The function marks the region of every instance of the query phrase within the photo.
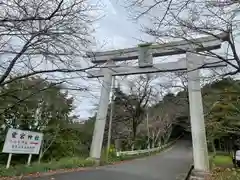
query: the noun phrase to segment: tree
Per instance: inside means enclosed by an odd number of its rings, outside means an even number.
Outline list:
[[[114,103],[114,111],[112,120],[111,135],[111,140],[113,144],[117,139],[122,140],[127,140],[131,139],[129,135],[130,135],[131,130],[131,126],[130,124],[131,120],[131,116],[130,115],[126,110],[121,97],[125,96],[127,98],[128,95],[124,93],[118,88],[116,88],[115,91],[115,98],[113,102],[111,103]],[[109,128],[110,112],[111,102],[109,105],[106,124],[105,128],[104,143],[105,145],[107,142],[108,132]]]
[[[94,127],[96,119],[96,114],[92,117],[91,117],[86,121],[84,123],[81,129],[81,140],[82,142],[88,150],[90,150],[92,138],[93,133],[94,129]]]
[[[60,93],[61,87],[53,83],[52,83],[40,78],[33,78],[31,79],[24,79],[16,81],[15,82],[5,86],[2,88],[1,95],[1,99],[4,103],[1,106],[1,113],[2,119],[6,124],[15,127],[19,127],[26,130],[31,129],[40,130],[47,124],[49,120],[58,118],[63,119],[67,117],[72,110],[72,103],[73,99],[66,98],[67,93]]]
[[[176,114],[176,107],[177,107],[174,102],[175,97],[174,94],[170,94],[165,95],[163,99],[161,101],[149,108],[148,112],[148,121],[146,126],[144,122],[144,127],[147,127],[148,134],[150,137],[150,141],[151,147],[155,147],[156,145],[160,146],[159,145],[167,143],[172,133],[173,125],[176,118],[175,116]]]
[[[193,37],[212,36],[218,39],[226,42],[223,51],[208,51],[200,53],[201,54],[209,56],[216,57],[225,62],[231,67],[231,71],[223,74],[226,75],[234,75],[240,72],[240,61],[239,54],[237,50],[237,38],[239,34],[238,30],[239,22],[238,14],[239,10],[239,1],[231,0],[217,1],[207,1],[203,0],[199,1],[194,1],[184,0],[180,2],[176,0],[171,0],[147,1],[131,0],[128,7],[134,19],[138,19],[143,18],[146,25],[143,24],[145,32],[156,38],[158,43],[164,43],[173,40],[186,40],[191,44],[193,44]]]
[[[226,142],[229,142],[230,137],[236,139],[236,137],[239,138],[240,123],[239,118],[240,106],[239,102],[240,86],[240,81],[227,78],[213,83],[204,87],[205,92],[209,92],[209,94],[205,96],[205,104],[207,109],[206,118],[206,125],[208,138],[209,142],[212,146],[212,148],[215,152],[215,140],[222,139]],[[226,137],[228,140],[223,139]]]
[[[40,159],[44,156],[44,159],[55,158],[59,158],[66,154],[71,155],[81,153],[76,149],[82,144],[78,136],[81,133],[72,128],[73,118],[70,114],[73,109],[73,99],[68,97],[68,92],[62,92],[61,85],[57,85],[40,78],[29,78],[27,79],[16,80],[13,82],[4,86],[1,90],[1,94],[0,98],[2,102],[0,106],[0,126],[2,127],[1,132],[4,135],[0,142],[2,146],[6,132],[9,127],[40,132],[44,133],[43,147]],[[61,148],[61,153],[59,152],[59,148]]]
[[[41,1],[29,0],[2,0],[0,10],[2,13],[0,15],[0,42],[1,64],[0,70],[1,74],[0,79],[0,85],[1,87],[18,79],[25,78],[36,75],[45,74],[55,80],[64,79],[68,78],[69,82],[69,75],[65,75],[59,76],[59,73],[76,73],[82,72],[92,67],[82,68],[83,64],[75,57],[83,57],[83,54],[92,42],[90,34],[91,35],[92,30],[90,25],[94,19],[90,14],[94,9],[94,7],[89,5],[85,0],[45,0]],[[82,74],[77,74],[78,76],[82,76]]]
[[[67,97],[68,93],[62,93],[62,91],[68,89],[82,91],[87,89],[80,84],[75,85],[72,79],[82,77],[82,72],[93,67],[84,67],[82,61],[84,53],[93,42],[91,34],[93,30],[91,25],[95,18],[91,15],[95,8],[84,0],[45,0],[41,1],[29,0],[2,0],[0,10],[0,52],[1,56],[0,79],[0,98],[2,102],[0,106],[0,124],[3,129],[1,133],[5,134],[8,127],[12,127],[24,129],[44,132],[44,143],[42,151],[42,155],[47,158],[51,155],[44,153],[53,151],[52,147],[59,148],[55,143],[61,139],[59,134],[67,132],[63,130],[72,121],[69,114],[73,108],[72,103],[73,99]],[[61,147],[64,154],[68,149]],[[69,127],[68,132],[73,132]],[[57,156],[57,153],[52,156]]]
[[[149,103],[152,99],[154,95],[153,86],[151,83],[152,79],[148,76],[139,76],[129,81],[129,93],[123,92],[119,87],[115,89],[115,98],[114,103],[115,109],[112,126],[113,126],[112,131],[112,136],[118,138],[123,138],[129,140],[128,144],[133,148],[137,137],[138,131],[138,127],[142,122],[145,118],[145,111]],[[106,128],[108,130],[108,122]]]

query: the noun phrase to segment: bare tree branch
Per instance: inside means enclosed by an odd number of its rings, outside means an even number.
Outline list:
[[[81,72],[85,72],[90,69],[91,69],[97,66],[98,65],[93,65],[93,66],[85,68],[79,69],[59,69],[43,70],[35,71],[27,74],[18,76],[16,77],[12,77],[10,80],[6,81],[0,85],[2,86],[12,82],[16,80],[25,78],[35,75],[39,74],[48,73],[61,72],[66,73]]]
[[[92,30],[92,22],[96,19],[91,14],[94,10],[98,10],[91,6],[84,0],[71,0],[67,1],[63,0],[45,0],[41,1],[29,0],[3,0],[1,3],[0,11],[4,13],[0,13],[0,50],[2,58],[1,59],[1,67],[0,86],[15,80],[8,78],[14,76],[16,81],[18,79],[40,74],[53,73],[59,72],[63,73],[78,72],[87,70],[88,68],[82,68],[82,65],[85,64],[84,54],[87,50],[92,41],[93,43],[91,34]],[[81,58],[80,62],[77,58]],[[89,68],[93,67],[90,64]]]
[[[19,19],[7,19],[9,18],[0,19],[0,23],[11,22],[16,22],[31,21],[40,21],[51,20],[51,18],[53,18],[57,12],[58,12],[64,1],[65,0],[61,0],[58,5],[56,9],[47,17],[36,17],[38,16],[27,17]]]
[[[13,68],[16,62],[27,49],[32,40],[33,40],[34,36],[32,36],[26,43],[23,47],[21,51],[13,58],[6,70],[0,78],[0,84],[2,84],[8,76]]]
[[[130,1],[135,5],[130,7],[133,9],[132,12],[136,9],[138,10],[137,17],[140,18],[139,13],[142,17],[143,14],[148,15],[149,19],[143,21],[147,24],[143,30],[150,35],[155,37],[160,43],[171,40],[178,39],[188,40],[190,44],[192,39],[194,39],[194,37],[208,35],[216,37],[226,42],[227,42],[229,48],[221,50],[226,54],[224,55],[218,51],[204,52],[200,54],[204,55],[208,56],[208,55],[216,57],[225,62],[232,68],[232,71],[223,75],[233,75],[240,72],[240,61],[239,54],[237,51],[236,39],[238,35],[235,32],[239,29],[240,23],[239,18],[235,18],[239,15],[237,14],[240,5],[239,1],[230,0],[224,1],[194,1],[186,0],[180,1],[174,0],[168,1],[160,6],[158,6],[159,1],[153,1],[150,3],[147,1],[141,1],[141,4],[133,3],[137,1],[135,0]],[[225,33],[225,37],[219,37],[215,35],[221,33]],[[147,10],[150,8],[151,12]],[[133,14],[133,18],[135,17]]]

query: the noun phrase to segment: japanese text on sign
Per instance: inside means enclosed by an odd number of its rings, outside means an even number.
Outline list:
[[[5,153],[26,154],[39,154],[40,149],[43,136],[43,135],[44,134],[30,131],[25,131],[17,129],[13,129],[11,127],[8,131],[5,141],[3,149],[4,154]]]

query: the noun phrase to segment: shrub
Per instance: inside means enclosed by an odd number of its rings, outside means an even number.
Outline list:
[[[34,163],[30,166],[20,165],[14,166],[7,169],[3,166],[0,166],[0,177],[11,176],[16,176],[34,173],[43,172],[47,172],[51,170],[64,169],[76,168],[89,166],[93,166],[95,162],[91,160],[87,160],[82,158],[76,157],[72,157],[74,158],[64,158],[58,161],[52,161],[48,163],[43,163],[37,164],[39,163]]]

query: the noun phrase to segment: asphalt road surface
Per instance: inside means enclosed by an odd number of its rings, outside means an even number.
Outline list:
[[[54,180],[52,179],[59,180],[101,180],[99,179],[108,180],[173,180],[180,179],[188,171],[190,166],[192,162],[192,150],[190,145],[188,141],[180,141],[169,149],[164,151],[157,155],[131,161],[125,162],[120,164],[107,166],[92,170],[86,171],[74,172],[56,175],[45,177],[33,178],[36,180]],[[26,179],[32,179],[31,177]]]

